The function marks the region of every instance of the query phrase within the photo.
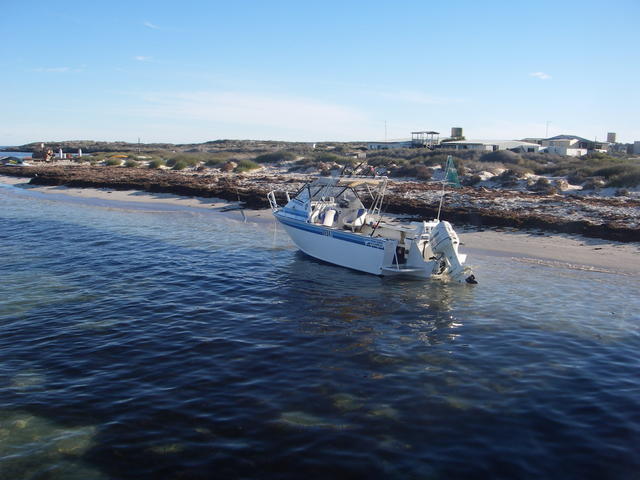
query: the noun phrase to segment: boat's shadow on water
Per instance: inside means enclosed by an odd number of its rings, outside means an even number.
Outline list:
[[[344,331],[348,335],[350,329],[370,328],[391,336],[408,334],[429,343],[441,343],[442,331],[446,331],[454,325],[460,326],[461,320],[456,319],[456,303],[469,303],[474,295],[474,288],[467,285],[449,284],[434,280],[417,280],[412,278],[384,277],[363,273],[324,262],[297,251],[292,256],[290,262],[285,262],[277,272],[279,287],[287,310],[296,312],[302,328],[307,328],[311,331],[320,328],[324,333],[328,329],[335,332]]]

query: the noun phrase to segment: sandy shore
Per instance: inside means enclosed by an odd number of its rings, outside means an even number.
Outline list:
[[[227,211],[235,205],[223,199],[199,197],[189,197],[165,193],[153,193],[136,190],[122,190],[87,188],[73,188],[61,186],[35,186],[29,185],[30,177],[10,177],[0,175],[0,183],[7,185],[13,185],[33,191],[49,195],[53,198],[58,197],[62,198],[66,197],[83,198],[89,200],[97,200],[117,202],[123,205],[139,204],[147,206],[149,205],[179,207],[212,211]],[[271,214],[269,210],[256,210],[244,209],[243,213],[247,218],[262,219],[271,219]]]
[[[461,249],[473,256],[473,252],[512,257],[519,261],[526,261],[531,263],[546,264],[584,270],[640,275],[640,243],[622,243],[584,237],[583,236],[521,231],[505,232],[485,230],[478,232],[464,232],[459,235],[463,245]]]
[[[460,238],[465,252],[510,257],[520,261],[586,270],[640,275],[640,243],[623,243],[584,237],[577,235],[554,234],[546,232],[485,230],[484,231],[464,230],[458,227]],[[162,193],[157,194],[132,190],[120,190],[39,186],[26,186],[30,178],[0,176],[0,183],[25,187],[30,190],[55,197],[72,197],[115,202],[124,204],[165,205],[214,211],[225,211],[230,207],[230,203],[221,199],[197,197],[186,197]],[[243,215],[252,222],[270,222],[272,218],[269,210],[244,210]],[[244,218],[237,212],[233,212],[239,219]]]

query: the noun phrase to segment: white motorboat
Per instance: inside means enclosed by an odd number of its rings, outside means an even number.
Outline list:
[[[277,204],[275,191],[271,191],[267,196],[275,218],[284,228],[293,241],[304,253],[326,262],[377,275],[405,275],[422,278],[433,278],[463,283],[477,283],[470,268],[464,266],[466,255],[458,252],[459,239],[450,223],[439,219],[401,224],[382,216],[382,207],[388,181],[387,177],[338,176],[334,177],[320,177],[306,184],[292,197],[285,192],[287,203],[283,207]],[[365,206],[361,197],[370,205]]]

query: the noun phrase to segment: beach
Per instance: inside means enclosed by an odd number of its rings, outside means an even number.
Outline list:
[[[547,232],[537,229],[533,230],[509,228],[491,228],[479,229],[472,226],[461,227],[456,224],[462,246],[460,250],[470,254],[470,260],[472,264],[474,252],[494,256],[509,257],[516,261],[590,271],[636,275],[640,275],[640,242],[619,242],[576,235]],[[137,204],[147,207],[154,205],[178,208],[218,211],[225,214],[255,222],[273,222],[271,212],[267,209],[258,209],[228,210],[235,205],[221,198],[190,197],[165,193],[153,193],[136,190],[123,190],[88,188],[73,188],[61,186],[37,186],[29,185],[30,177],[11,177],[0,175],[0,183],[22,187],[47,195],[52,199],[70,197],[81,199],[113,202],[115,207],[119,204],[123,207]]]
[[[441,213],[454,224],[468,224],[485,229],[489,227],[532,229],[561,233],[578,234],[593,238],[625,242],[640,242],[640,200],[627,197],[598,197],[499,189],[463,187],[448,189]],[[294,193],[314,175],[289,172],[283,167],[270,167],[242,173],[222,172],[218,169],[175,171],[166,169],[128,168],[109,166],[72,165],[38,165],[26,167],[0,167],[0,175],[30,177],[30,185],[143,191],[157,195],[169,193],[185,197],[217,198],[240,203],[250,209],[263,209],[269,206],[266,196],[269,191],[279,192],[277,202],[285,201],[284,191]],[[385,201],[386,214],[409,215],[420,218],[431,218],[437,215],[442,189],[440,184],[405,179],[388,179]]]

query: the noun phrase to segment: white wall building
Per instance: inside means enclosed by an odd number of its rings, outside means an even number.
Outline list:
[[[575,138],[562,138],[560,139],[548,139],[542,141],[542,146],[547,153],[568,156],[573,156],[577,157],[585,155],[588,153],[588,149],[581,147],[581,143],[579,139]]]
[[[368,144],[368,150],[383,150],[405,148],[412,148],[412,140],[397,140],[395,141],[373,142]]]
[[[451,141],[443,142],[438,146],[443,149],[464,150],[489,151],[493,151],[493,144],[482,141],[462,140],[460,141]]]
[[[540,144],[522,141],[500,140],[461,140],[459,141],[450,141],[441,143],[439,147],[444,149],[467,150],[486,151],[509,150],[521,153],[534,153],[540,151]]]

